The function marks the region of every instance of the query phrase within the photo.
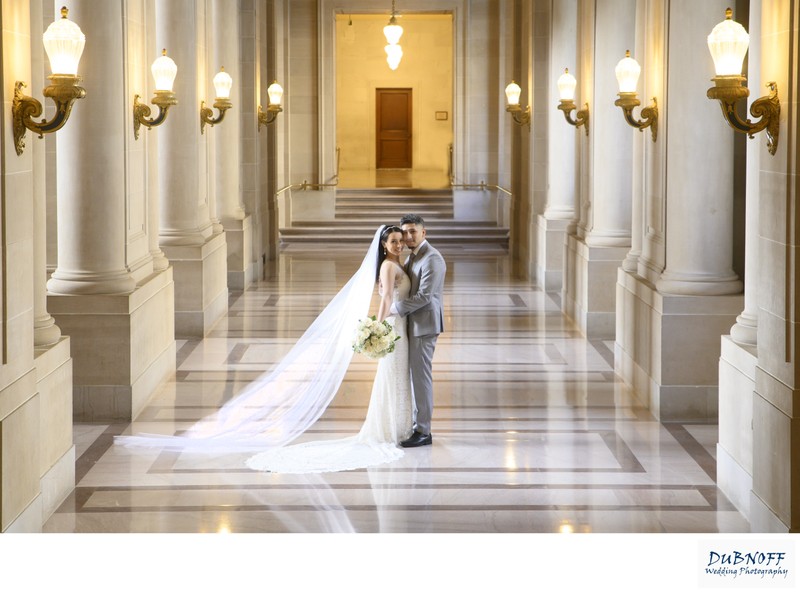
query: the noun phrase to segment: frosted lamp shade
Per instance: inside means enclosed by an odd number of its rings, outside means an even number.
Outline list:
[[[166,50],[163,50],[163,54],[152,63],[151,70],[154,78],[157,91],[172,91],[174,82],[177,72],[177,66],[173,60],[166,55]]]
[[[707,38],[708,47],[714,63],[717,76],[738,75],[742,74],[743,61],[749,46],[749,35],[742,25],[732,20],[732,12],[729,8],[726,12],[726,19],[715,26]]]
[[[557,86],[559,91],[559,96],[560,100],[568,100],[573,101],[575,97],[575,91],[577,83],[575,77],[568,72],[568,68],[564,72],[559,78],[557,82]]]
[[[62,18],[49,25],[43,36],[43,43],[50,62],[52,74],[64,74],[76,76],[79,62],[85,45],[85,37],[78,25],[67,19],[68,12],[65,7],[61,9]]]
[[[394,17],[391,18],[389,24],[384,27],[383,31],[388,44],[390,45],[394,45],[398,44],[401,37],[403,33],[403,28],[399,25],[396,24]]]
[[[521,93],[521,89],[519,85],[512,81],[506,88],[505,92],[507,99],[507,104],[511,106],[512,105],[519,105],[520,97]]]
[[[398,68],[403,55],[402,49],[400,45],[386,45],[385,49],[387,56],[387,62],[391,70],[395,70]]]
[[[267,91],[269,98],[269,105],[281,105],[282,97],[284,92],[281,86],[277,82],[273,82],[268,88]]]
[[[232,77],[222,68],[220,72],[216,74],[213,80],[213,84],[215,88],[217,98],[225,99],[229,98],[233,82]]]
[[[619,92],[623,93],[627,92],[635,94],[639,77],[641,72],[641,68],[637,61],[630,57],[630,52],[626,50],[626,57],[619,61],[615,69],[615,72],[619,87]]]

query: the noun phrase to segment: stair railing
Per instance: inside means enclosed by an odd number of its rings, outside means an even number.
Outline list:
[[[499,191],[509,196],[513,196],[512,192],[504,187],[492,184],[487,184],[482,180],[477,184],[456,184],[451,182],[451,188],[456,189],[478,189],[482,191],[495,190]]]
[[[309,183],[306,179],[301,183],[290,184],[281,188],[275,192],[276,197],[285,192],[294,189],[300,189],[301,191],[305,191],[309,189],[317,189],[329,187],[334,187],[338,186],[339,177],[340,147],[337,147],[336,150],[334,183]]]

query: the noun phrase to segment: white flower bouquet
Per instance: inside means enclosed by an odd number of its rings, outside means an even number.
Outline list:
[[[381,358],[394,351],[395,347],[395,342],[400,339],[391,324],[386,321],[378,322],[374,315],[365,319],[359,320],[356,330],[355,338],[352,346],[354,352],[363,354],[370,358],[377,359]]]

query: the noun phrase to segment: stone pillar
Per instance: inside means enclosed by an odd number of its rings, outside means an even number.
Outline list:
[[[46,171],[46,147],[44,142],[29,142],[28,146],[33,158],[33,198],[34,228],[33,247],[34,257],[33,264],[34,286],[34,348],[39,349],[47,348],[57,343],[61,337],[61,331],[47,309],[47,264],[46,260],[47,242],[46,191],[47,180]],[[47,85],[44,73],[46,67],[49,73],[49,63],[45,66],[46,56],[42,43],[31,42],[32,71],[30,88],[37,92]],[[31,40],[40,40],[44,30],[43,19],[42,0],[34,0],[31,4]]]
[[[573,318],[586,336],[594,338],[612,338],[615,333],[615,279],[617,271],[629,250],[631,227],[631,179],[632,134],[636,133],[625,122],[622,112],[614,104],[618,91],[615,69],[617,63],[634,44],[636,0],[614,0],[595,4],[594,14],[584,9],[580,17],[586,21],[580,29],[591,28],[604,33],[595,38],[593,45],[590,106],[590,132],[588,144],[588,162],[582,162],[581,167],[586,175],[583,186],[587,193],[581,200],[588,200],[586,215],[582,214],[581,221],[585,226],[585,237],[568,235],[565,256],[568,260],[565,267],[569,275],[563,294],[562,307],[565,313]]]
[[[226,234],[227,247],[228,285],[230,289],[244,290],[255,278],[255,267],[252,260],[252,217],[245,212],[242,195],[240,149],[241,143],[241,115],[246,99],[241,92],[242,76],[239,64],[239,13],[230,10],[229,3],[224,0],[214,0],[211,4],[212,42],[209,76],[214,76],[223,66],[233,80],[231,96],[234,105],[223,122],[208,132],[209,140],[213,145],[215,158],[212,162],[215,174],[214,189],[217,209]]]
[[[57,168],[58,174],[58,265],[48,284],[49,293],[58,295],[129,294],[135,289],[136,283],[126,267],[125,254],[125,169],[124,146],[120,141],[130,120],[122,110],[122,102],[108,99],[124,87],[123,53],[121,7],[120,0],[100,3],[93,15],[87,0],[79,0],[70,7],[70,18],[79,23],[84,33],[91,42],[91,51],[84,52],[80,66],[87,94],[73,110],[69,122],[58,134]]]
[[[174,294],[171,268],[157,272],[148,251],[145,150],[134,140],[132,127],[133,93],[148,72],[140,51],[145,1],[110,0],[100,3],[89,0],[74,0],[70,8],[70,17],[80,24],[91,47],[82,57],[80,68],[87,94],[73,110],[67,125],[58,132],[57,147],[59,265],[48,283],[48,307],[65,334],[71,338],[74,380],[73,407],[75,419],[86,421],[131,420],[142,409],[157,387],[175,371],[175,347],[173,323]]]
[[[732,270],[732,240],[734,133],[723,120],[717,103],[704,98],[714,73],[706,42],[707,35],[724,16],[726,5],[720,0],[698,3],[687,0],[672,0],[668,9],[648,10],[646,62],[648,95],[641,97],[643,103],[655,94],[660,106],[657,143],[645,139],[644,184],[648,212],[643,253],[636,271],[619,270],[617,294],[619,316],[615,344],[615,364],[618,374],[631,385],[658,419],[681,421],[716,421],[719,412],[718,375],[720,337],[727,332],[741,306],[741,283]],[[667,267],[653,279],[649,273],[660,258],[656,248],[663,236]],[[666,224],[661,224],[662,212],[666,214]]]
[[[159,174],[160,167],[158,147],[159,134],[155,132],[151,134],[142,128],[139,142],[145,146],[147,165],[147,174],[148,218],[147,227],[149,252],[153,260],[153,266],[155,270],[160,271],[165,270],[170,264],[160,246],[159,240],[161,199],[160,195]],[[145,0],[144,47],[142,70],[139,74],[140,78],[141,90],[146,91],[151,88],[152,80],[150,69],[150,65],[157,55],[156,31],[156,21],[155,0]],[[145,93],[145,99],[153,95]]]
[[[206,149],[205,135],[201,135],[199,121],[199,105],[206,97],[200,97],[198,89],[205,78],[206,63],[199,48],[204,46],[205,40],[200,38],[201,27],[196,23],[204,17],[196,0],[156,0],[157,48],[165,48],[177,65],[178,71],[174,86],[179,104],[171,109],[167,119],[161,127],[150,131],[159,133],[158,149],[161,204],[160,245],[173,267],[175,276],[175,331],[177,337],[202,337],[227,310],[227,273],[225,232],[215,233],[211,221],[205,174]]]
[[[728,336],[722,336],[719,366],[719,440],[717,446],[717,482],[720,489],[746,517],[750,515],[750,499],[753,482],[753,408],[756,385],[758,308],[759,263],[759,222],[761,142],[755,139],[747,141],[746,190],[745,268],[744,310],[740,313]],[[752,93],[764,88],[761,82],[761,0],[750,0],[749,23],[746,27],[750,36],[750,44],[747,63],[747,84]],[[734,18],[744,25],[743,18],[735,14]]]
[[[551,33],[547,104],[548,112],[548,147],[547,200],[544,213],[538,216],[537,282],[547,291],[560,291],[562,287],[564,259],[564,246],[566,231],[575,216],[576,184],[575,160],[576,156],[576,143],[585,139],[585,128],[574,129],[564,120],[563,113],[557,109],[559,95],[555,82],[566,67],[578,78],[581,74],[578,67],[576,46],[577,36],[577,0],[566,0],[551,3]],[[576,96],[578,109],[584,108],[580,96]]]
[[[719,103],[709,100],[697,102],[697,95],[704,96],[713,75],[713,61],[705,59],[706,68],[697,68],[698,56],[708,56],[706,37],[717,22],[724,19],[726,2],[718,0],[698,4],[689,0],[674,1],[670,11],[673,24],[681,22],[681,33],[671,32],[669,56],[669,86],[669,116],[666,131],[669,137],[667,158],[666,267],[656,285],[662,294],[685,295],[727,295],[741,293],[742,283],[732,269],[733,237],[733,136],[728,125],[720,125]]]

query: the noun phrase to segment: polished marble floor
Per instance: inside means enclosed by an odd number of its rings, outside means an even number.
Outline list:
[[[207,416],[279,359],[356,268],[363,254],[351,247],[288,246],[260,283],[230,297],[230,312],[203,340],[178,342],[178,372],[132,424],[75,426],[77,489],[46,523],[45,532],[145,533],[255,532],[268,533],[386,532],[401,533],[748,533],[748,523],[715,486],[716,425],[664,423],[655,420],[613,373],[613,343],[585,340],[560,310],[557,296],[511,276],[508,253],[498,247],[452,248],[443,251],[448,263],[445,300],[446,331],[440,338],[434,359],[435,405],[432,446],[410,450],[397,463],[363,470],[315,475],[276,475],[247,470],[243,455],[211,455],[168,450],[131,450],[112,445],[114,434],[145,432],[174,433]],[[332,438],[356,433],[365,414],[376,362],[356,357],[333,404],[304,438]]]

